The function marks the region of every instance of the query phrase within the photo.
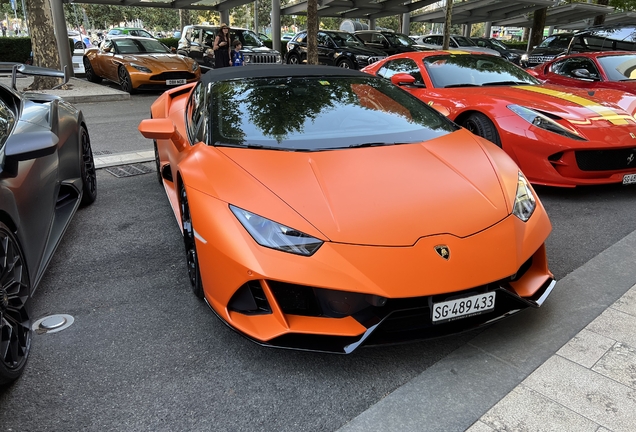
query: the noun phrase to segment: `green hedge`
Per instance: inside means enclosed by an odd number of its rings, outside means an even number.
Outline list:
[[[30,57],[31,49],[31,39],[28,37],[0,37],[0,61],[5,62],[18,62],[23,63]]]

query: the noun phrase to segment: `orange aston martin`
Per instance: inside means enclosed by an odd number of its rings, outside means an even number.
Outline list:
[[[97,83],[105,79],[119,84],[122,90],[131,93],[137,90],[164,89],[198,81],[201,75],[198,63],[192,59],[172,52],[158,40],[150,38],[129,36],[112,38],[107,41],[99,48],[88,49],[83,58],[86,80]]]
[[[152,118],[140,122],[139,131],[154,142],[158,180],[163,185],[183,235],[190,283],[195,294],[203,298],[225,323],[250,339],[266,346],[348,353],[362,345],[389,343],[449,334],[491,323],[525,308],[541,306],[555,285],[547,264],[544,242],[552,228],[545,210],[517,165],[499,147],[461,128],[424,103],[385,80],[355,71],[323,66],[270,65],[258,68],[227,68],[209,71],[199,83],[168,90],[151,107]]]

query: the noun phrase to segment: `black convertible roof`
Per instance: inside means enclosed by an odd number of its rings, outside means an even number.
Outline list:
[[[240,67],[228,67],[217,69],[213,69],[207,72],[202,76],[201,81],[205,84],[212,82],[234,79],[249,78],[278,77],[298,77],[321,76],[336,76],[371,77],[373,76],[356,70],[341,68],[332,66],[296,65],[251,65]]]

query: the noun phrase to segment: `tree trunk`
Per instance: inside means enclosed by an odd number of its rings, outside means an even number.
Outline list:
[[[443,43],[442,50],[449,50],[450,38],[450,34],[452,18],[452,6],[453,0],[446,0],[446,11],[444,28],[443,39]]]
[[[307,64],[311,64],[315,65],[318,64],[317,39],[318,27],[317,0],[308,0],[307,7]]]
[[[546,18],[547,12],[547,8],[535,10],[534,14],[530,45],[532,47],[536,46],[542,41]]]
[[[601,15],[597,15],[594,19],[593,25],[600,25],[604,23],[605,19],[605,14]],[[609,4],[609,0],[597,0],[597,4],[606,6]]]
[[[51,48],[56,46],[56,41],[52,16],[51,7],[49,0],[26,0],[26,6],[29,18],[29,26],[33,56],[33,64],[37,66],[49,68],[57,70],[61,70],[60,60],[57,49]],[[61,83],[60,79],[56,78],[35,76],[33,83],[29,88],[31,90],[40,90],[49,89]]]
[[[189,10],[179,9],[180,29],[178,30],[182,31],[185,26],[190,24],[190,14]]]

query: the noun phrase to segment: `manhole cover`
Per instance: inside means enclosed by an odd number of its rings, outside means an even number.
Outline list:
[[[112,154],[112,151],[107,150],[103,150],[101,151],[93,151],[93,155],[96,156]]]
[[[154,168],[141,164],[133,164],[131,165],[126,165],[107,168],[106,167],[106,171],[118,178],[125,177],[133,176],[143,174],[154,172]]]
[[[39,334],[48,333],[53,333],[58,332],[67,328],[74,323],[74,319],[72,316],[65,314],[57,314],[44,317],[39,319],[33,323],[32,328],[35,332]]]

